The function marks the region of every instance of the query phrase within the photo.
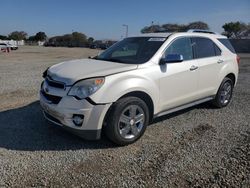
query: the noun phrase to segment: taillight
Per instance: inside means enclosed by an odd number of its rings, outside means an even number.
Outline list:
[[[240,62],[240,58],[237,54],[236,58],[238,65]]]

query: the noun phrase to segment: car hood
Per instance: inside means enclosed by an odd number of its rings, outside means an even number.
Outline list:
[[[77,81],[83,79],[94,77],[99,77],[106,76],[108,75],[126,71],[133,70],[137,68],[137,65],[133,64],[126,64],[113,62],[105,61],[90,59],[78,59],[60,63],[52,66],[48,69],[48,75],[54,80],[66,83],[66,85],[71,85],[75,83]]]

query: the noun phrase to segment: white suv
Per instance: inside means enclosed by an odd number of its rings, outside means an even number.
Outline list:
[[[49,120],[86,139],[99,139],[103,130],[108,138],[118,145],[126,145],[134,142],[142,136],[148,124],[153,118],[177,111],[203,102],[212,101],[214,105],[220,108],[228,105],[232,97],[232,92],[237,80],[239,59],[230,43],[226,37],[211,32],[195,31],[180,33],[164,33],[146,34],[135,37],[129,37],[115,44],[95,58],[74,60],[55,65],[47,69],[43,75],[45,79],[41,86],[40,101],[45,117]]]

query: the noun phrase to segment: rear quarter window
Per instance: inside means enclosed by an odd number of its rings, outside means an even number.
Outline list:
[[[198,37],[194,37],[193,39],[192,37],[192,41],[195,51],[195,58],[201,58],[212,57],[221,55],[221,51],[217,45],[211,40],[207,38]]]
[[[236,53],[235,50],[232,45],[228,39],[218,39],[223,45],[233,53],[235,54]]]

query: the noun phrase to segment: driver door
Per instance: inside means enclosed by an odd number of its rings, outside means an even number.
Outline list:
[[[160,89],[160,93],[161,109],[162,111],[166,110],[183,105],[198,99],[197,88],[198,90],[198,65],[197,60],[193,60],[193,52],[191,40],[189,37],[182,37],[173,40],[167,48],[164,54],[164,58],[168,54],[179,54],[183,56],[183,61],[177,63],[171,62],[161,65],[160,69],[161,69]]]

